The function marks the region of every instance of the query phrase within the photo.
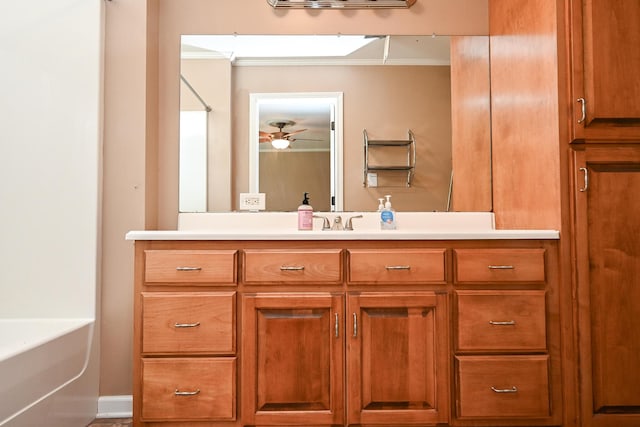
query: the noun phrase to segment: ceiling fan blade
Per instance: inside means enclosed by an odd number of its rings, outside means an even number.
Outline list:
[[[273,137],[271,133],[262,131],[259,131],[259,143],[270,142],[272,141]]]
[[[327,139],[320,139],[302,138],[290,138],[289,140],[292,142],[298,141],[302,141],[319,142],[327,142]]]
[[[302,132],[306,131],[308,129],[299,129],[301,130],[291,131],[293,132],[284,133],[283,137],[287,138],[293,135],[295,135]]]

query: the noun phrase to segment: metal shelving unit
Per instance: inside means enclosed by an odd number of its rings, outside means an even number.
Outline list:
[[[364,171],[363,186],[367,187],[367,176],[369,172],[394,171],[407,172],[407,179],[406,186],[410,187],[416,164],[416,156],[415,137],[411,130],[408,130],[408,138],[405,140],[373,140],[369,139],[366,129],[363,130],[364,148]],[[379,148],[380,147],[392,147],[406,150],[406,164],[396,165],[370,165],[369,160],[369,153],[371,149]]]

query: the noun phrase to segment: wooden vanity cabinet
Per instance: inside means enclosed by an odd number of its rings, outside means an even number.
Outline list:
[[[243,384],[242,417],[243,423],[251,425],[331,425],[342,424],[344,419],[343,379],[344,371],[344,334],[342,323],[344,308],[344,296],[325,292],[315,293],[269,293],[245,294],[242,299],[243,335]]]
[[[445,284],[445,249],[346,249],[349,265],[343,266],[343,249],[283,249],[279,250],[249,249],[243,251],[243,284],[255,287],[257,292],[244,293],[242,300],[243,338],[242,354],[243,422],[252,425],[379,425],[441,423],[448,421],[448,327],[447,292],[406,291],[405,284]],[[347,287],[309,290],[309,284],[336,285],[335,271],[348,271]],[[394,286],[394,291],[377,291],[383,285]],[[281,274],[278,292],[270,292]],[[375,284],[375,291],[368,288]]]
[[[409,292],[375,292],[349,293],[347,299],[347,319],[349,326],[346,331],[347,349],[347,425],[417,425],[446,423],[448,419],[449,400],[448,319],[446,291],[438,292],[413,291]]]
[[[237,250],[204,249],[178,243],[136,242],[136,259],[134,317],[134,427],[148,426],[233,425],[236,419],[237,393],[236,304],[237,290]]]
[[[547,241],[326,241],[305,242],[253,241],[136,241],[134,427],[326,426],[412,426],[437,425],[484,426],[557,426],[561,409],[559,347],[556,292],[557,288],[557,242]],[[494,393],[490,387],[506,390],[516,385],[518,393]],[[512,322],[517,325],[491,325],[481,319]]]
[[[549,325],[550,313],[557,312],[556,301],[548,297],[549,291],[557,293],[555,282],[549,275],[548,254],[545,248],[516,248],[510,249],[482,248],[468,249],[462,248],[453,250],[454,268],[454,374],[455,424],[472,426],[557,425],[559,413],[552,409],[560,398],[557,382],[552,376],[558,368],[557,354],[551,354],[552,343],[557,342],[557,330]]]
[[[573,131],[572,139],[587,140],[637,140],[640,133],[640,76],[640,51],[638,47],[640,43],[640,3],[635,0],[570,0],[571,23],[569,36],[571,41],[571,82],[573,101],[573,113],[570,118]]]

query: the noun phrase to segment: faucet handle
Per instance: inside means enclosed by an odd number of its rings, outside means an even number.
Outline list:
[[[334,218],[334,222],[332,228],[331,226],[331,230],[337,231],[344,230],[344,228],[342,222],[342,217],[339,215]]]
[[[329,219],[325,216],[317,215],[313,215],[313,218],[318,218],[323,219],[323,225],[322,229],[323,231],[332,229],[331,228],[331,227]]]
[[[355,216],[349,217],[344,228],[346,230],[353,231],[352,219],[357,218],[363,218],[363,215],[357,215]]]

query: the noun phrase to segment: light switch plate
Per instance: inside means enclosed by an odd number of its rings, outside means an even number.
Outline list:
[[[240,193],[239,200],[239,210],[245,210],[254,211],[265,210],[266,200],[265,193]]]
[[[377,173],[374,173],[370,172],[368,173],[367,174],[367,183],[368,187],[377,187],[378,183],[377,177]]]

